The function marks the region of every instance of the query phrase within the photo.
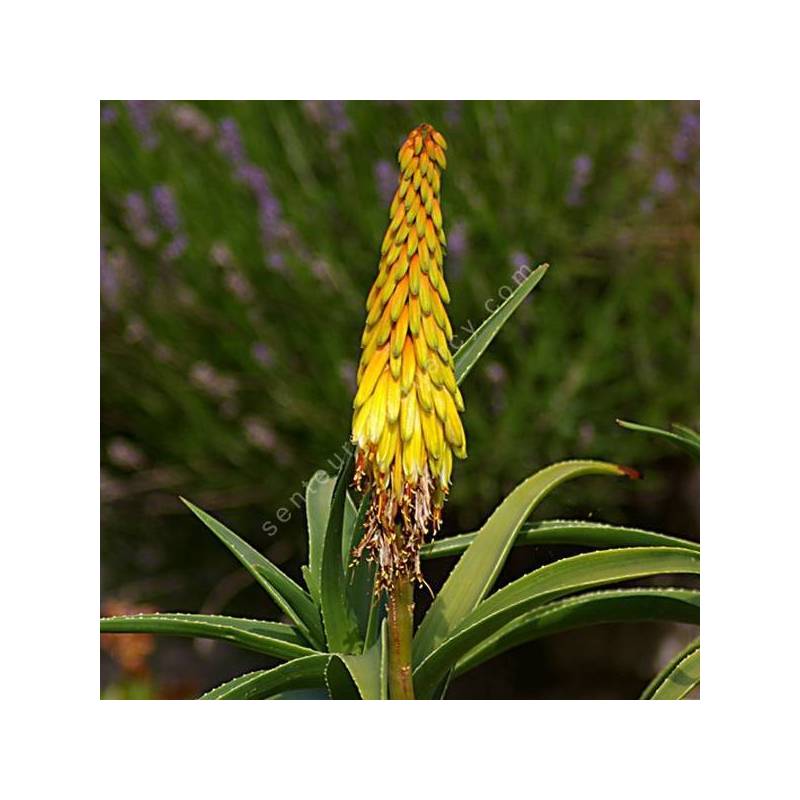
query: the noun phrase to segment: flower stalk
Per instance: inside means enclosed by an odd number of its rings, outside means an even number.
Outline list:
[[[413,613],[414,607],[413,596],[414,586],[410,576],[402,576],[397,578],[391,592],[389,592],[387,605],[389,652],[389,695],[391,700],[415,700],[412,676]]]

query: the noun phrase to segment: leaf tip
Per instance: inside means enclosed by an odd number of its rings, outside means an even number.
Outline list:
[[[630,467],[622,465],[616,465],[616,467],[620,473],[622,475],[632,480],[639,480],[644,478],[643,473],[640,471]]]

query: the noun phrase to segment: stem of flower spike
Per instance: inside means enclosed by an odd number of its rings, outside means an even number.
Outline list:
[[[389,592],[388,601],[389,676],[389,688],[390,700],[415,700],[412,676],[412,662],[413,614],[414,605],[413,598],[413,582],[410,576],[406,575],[397,578]]]

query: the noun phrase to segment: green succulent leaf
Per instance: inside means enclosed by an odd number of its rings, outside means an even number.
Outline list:
[[[659,672],[642,692],[640,699],[680,699],[690,692],[700,682],[700,641],[698,637],[672,658]]]
[[[700,682],[700,649],[698,648],[678,663],[673,670],[656,689],[650,699],[655,700],[679,700],[687,696]]]
[[[306,488],[306,509],[308,532],[308,569],[303,571],[307,586],[315,602],[319,607],[320,601],[320,580],[322,565],[322,556],[325,534],[327,527],[335,481],[325,472],[321,470],[313,475]]]
[[[142,633],[188,637],[198,637],[226,641],[244,649],[255,651],[285,660],[289,660],[313,654],[315,651],[308,647],[305,639],[291,626],[275,622],[245,619],[227,616],[175,613],[158,613],[104,618],[100,621],[101,633]]]
[[[369,503],[365,503],[366,495],[360,499],[360,503],[356,505],[349,490],[346,496],[343,526],[342,545],[342,560],[345,565],[349,564],[351,549],[360,537],[360,532],[363,526],[363,522]]]
[[[693,456],[698,462],[700,457],[700,441],[699,434],[684,426],[673,425],[674,431],[670,431],[633,422],[618,419],[617,424],[626,429],[649,434],[662,438],[676,445]]]
[[[331,658],[330,654],[318,654],[299,658],[269,670],[260,670],[242,675],[215,688],[203,695],[200,699],[231,700],[252,700],[265,699],[289,691],[308,689],[326,689],[326,669]]]
[[[360,699],[359,689],[351,672],[341,657],[337,656],[333,656],[329,661],[325,673],[325,679],[330,699],[335,700],[356,700]]]
[[[333,493],[330,513],[323,546],[320,595],[322,612],[329,650],[336,653],[347,654],[361,652],[363,641],[355,611],[350,604],[347,589],[348,576],[342,558],[342,544],[347,488],[351,475],[353,464],[353,447],[347,447],[347,454],[338,473]]]
[[[345,578],[349,604],[353,609],[357,622],[360,635],[365,643],[364,648],[368,649],[373,643],[377,629],[372,631],[372,638],[367,638],[374,602],[374,584],[376,568],[375,563],[363,558],[351,566],[352,557],[351,552],[353,547],[361,537],[365,518],[370,504],[370,494],[368,491],[363,497],[349,528],[345,528],[345,541],[347,546],[343,551]]]
[[[644,530],[588,521],[568,520],[547,520],[549,521],[528,522],[523,525],[514,542],[514,546],[531,545],[568,545],[587,546],[599,548],[616,548],[628,546],[674,546],[699,551],[701,546],[695,542],[676,537]],[[457,555],[465,551],[478,534],[473,532],[440,539],[423,546],[421,553],[423,559],[432,559]]]
[[[699,554],[680,548],[658,547],[645,547],[592,552],[578,555],[544,566],[504,587],[484,601],[449,634],[446,640],[424,657],[415,662],[414,682],[418,697],[427,697],[466,654],[486,638],[492,636],[512,620],[544,603],[583,589],[660,574],[699,574],[700,566]]]
[[[549,267],[549,264],[542,264],[519,283],[512,293],[480,326],[459,348],[454,357],[456,381],[460,384],[477,362],[480,357],[506,322],[523,301],[544,276]]]
[[[672,423],[671,426],[674,431],[695,443],[699,449],[700,443],[700,436],[698,432],[687,426],[677,423]]]
[[[503,501],[479,531],[450,574],[420,625],[414,640],[414,662],[419,664],[443,642],[479,604],[490,590],[504,564],[521,526],[536,506],[556,487],[568,480],[585,475],[630,475],[629,471],[617,465],[596,461],[567,461],[546,467],[524,481]]]
[[[271,696],[267,699],[274,700],[331,700],[328,690],[325,688],[313,688],[309,689],[288,690]]]
[[[386,668],[386,660],[388,656],[384,634],[376,639],[374,643],[365,653],[358,655],[344,655],[340,657],[341,661],[347,668],[362,700],[377,700],[386,699],[388,695],[388,672]]]
[[[385,593],[376,594],[373,589],[370,592],[370,604],[364,640],[364,651],[370,648],[376,639],[381,628],[381,624],[385,622],[386,614],[386,606]]]
[[[482,641],[457,663],[455,672],[457,676],[514,647],[559,632],[601,623],[654,621],[663,620],[682,623],[699,624],[700,594],[697,590],[669,588],[633,588],[593,592],[548,603],[516,618]]]
[[[270,595],[283,612],[289,617],[312,645],[317,649],[323,649],[324,637],[319,611],[315,605],[311,596],[260,553],[221,523],[187,500],[180,498],[190,510],[220,539]]]

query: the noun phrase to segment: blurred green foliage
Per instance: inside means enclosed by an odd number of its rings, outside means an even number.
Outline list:
[[[178,493],[238,523],[243,535],[287,509],[292,513],[275,538],[249,536],[280,564],[302,554],[304,518],[290,499],[314,472],[336,456],[348,433],[364,304],[377,264],[395,172],[395,152],[409,129],[426,120],[443,132],[449,144],[442,203],[450,250],[445,263],[454,329],[479,325],[519,267],[548,261],[553,267],[463,387],[469,459],[456,465],[445,531],[467,531],[484,519],[500,496],[537,467],[563,458],[593,456],[648,467],[659,452],[644,437],[622,436],[613,421],[622,416],[662,425],[675,421],[698,424],[699,360],[699,105],[691,102],[109,102],[101,103],[102,475],[104,585],[112,591],[143,570],[151,577],[129,594],[150,599],[200,582],[200,591],[215,591],[213,560],[220,554],[184,516]],[[198,578],[181,567],[205,564],[214,578]]]

